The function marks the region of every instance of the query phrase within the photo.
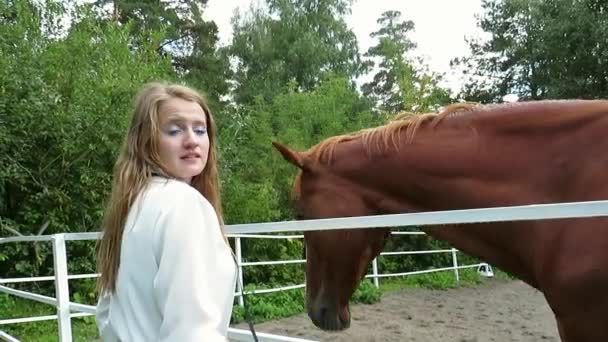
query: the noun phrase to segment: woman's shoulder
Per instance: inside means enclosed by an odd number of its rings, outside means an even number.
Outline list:
[[[165,200],[171,199],[172,197],[183,198],[184,196],[193,197],[203,197],[198,191],[188,184],[182,181],[174,179],[154,176],[151,179],[148,186],[148,192],[154,193],[156,195],[165,197]]]
[[[204,222],[209,223],[215,218],[215,212],[212,206],[199,191],[186,183],[175,179],[170,179],[158,177],[154,177],[150,181],[143,197],[143,204],[144,212],[154,219],[154,231],[160,236],[164,236],[175,229],[179,229],[182,234],[188,235],[187,231],[196,232]]]
[[[208,202],[201,193],[187,183],[174,179],[158,177],[155,176],[151,178],[150,182],[147,188],[145,197],[150,201],[163,203],[165,208],[181,208],[202,205],[207,206]]]

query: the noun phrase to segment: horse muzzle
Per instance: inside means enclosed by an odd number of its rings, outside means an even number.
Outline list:
[[[336,305],[328,305],[321,301],[316,305],[309,306],[308,315],[315,326],[325,331],[337,331],[344,330],[350,327],[350,312],[347,304],[341,308]]]

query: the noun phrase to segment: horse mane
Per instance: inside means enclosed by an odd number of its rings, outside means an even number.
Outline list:
[[[421,126],[425,123],[429,122],[432,129],[449,116],[460,112],[471,111],[480,106],[476,103],[456,103],[448,106],[438,113],[431,113],[417,114],[409,112],[403,112],[396,114],[390,122],[384,125],[376,127],[364,129],[348,134],[335,136],[328,138],[311,148],[309,154],[315,156],[321,162],[330,163],[333,157],[334,148],[340,143],[350,141],[361,138],[369,156],[375,151],[383,151],[390,147],[398,151],[402,136],[402,130],[405,130],[405,135],[406,143],[411,143]]]

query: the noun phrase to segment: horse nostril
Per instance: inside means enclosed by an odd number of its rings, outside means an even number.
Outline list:
[[[327,307],[321,307],[320,310],[320,320],[321,322],[325,322],[326,320],[328,310]]]

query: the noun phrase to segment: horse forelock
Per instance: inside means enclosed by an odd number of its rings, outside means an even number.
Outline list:
[[[334,150],[338,144],[358,139],[361,139],[369,157],[374,153],[381,153],[392,147],[397,152],[402,142],[402,138],[406,138],[406,143],[411,143],[422,125],[428,122],[433,129],[436,126],[445,119],[452,115],[472,111],[481,105],[474,103],[456,103],[448,106],[438,113],[430,113],[418,114],[407,112],[403,112],[396,114],[389,123],[381,126],[361,130],[348,134],[335,136],[328,138],[311,148],[309,152],[311,156],[321,163],[326,164],[330,164],[333,159]]]

